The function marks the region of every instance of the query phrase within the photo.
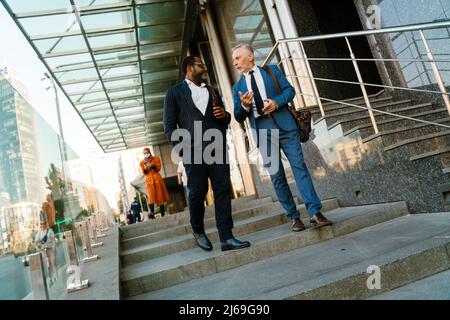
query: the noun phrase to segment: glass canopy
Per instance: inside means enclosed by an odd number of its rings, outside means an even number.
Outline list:
[[[187,1],[173,0],[42,0],[38,1],[20,0],[0,0],[39,55],[105,152],[110,152],[147,145],[167,143],[163,132],[162,115],[164,95],[168,87],[177,82],[182,45]]]

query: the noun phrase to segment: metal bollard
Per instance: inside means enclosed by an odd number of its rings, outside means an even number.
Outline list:
[[[32,289],[34,297],[34,300],[49,300],[49,294],[46,280],[45,275],[43,258],[42,251],[37,253],[33,254],[27,256],[28,264],[30,268],[31,282]]]
[[[69,255],[70,261],[70,265],[67,271],[71,276],[68,277],[67,282],[66,288],[69,293],[81,290],[86,288],[90,285],[88,280],[81,280],[81,274],[79,265],[75,246],[72,233],[71,231],[67,231],[63,233],[66,239]]]
[[[93,255],[90,239],[86,220],[81,222],[77,223],[77,231],[80,235],[83,240],[83,244],[87,253],[87,257],[82,260],[82,262],[88,262],[97,260],[99,258],[98,255]]]
[[[98,215],[97,213],[94,213],[92,217],[93,217],[94,225],[96,229],[97,233],[97,238],[101,238],[106,237],[106,234],[102,233],[101,225],[99,220]]]
[[[68,252],[69,254],[70,264],[69,268],[71,268],[73,266],[79,267],[78,261],[77,254],[74,242],[72,231],[67,231],[63,233],[67,243]],[[72,273],[69,269],[68,272],[68,273]]]
[[[98,242],[97,236],[97,232],[96,227],[94,223],[94,221],[92,217],[88,217],[86,220],[88,226],[89,232],[89,236],[93,235],[92,236],[90,239],[94,240],[93,241],[91,244],[92,248],[98,247],[103,245],[103,242]]]

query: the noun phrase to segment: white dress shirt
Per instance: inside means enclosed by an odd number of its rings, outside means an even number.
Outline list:
[[[196,107],[200,110],[203,115],[205,115],[207,107],[209,100],[209,92],[207,88],[205,83],[202,83],[201,86],[197,86],[196,84],[191,81],[187,79],[185,79],[188,85],[191,92],[192,99]]]
[[[260,71],[258,67],[255,65],[252,70],[254,71],[254,77],[260,93],[260,95],[263,101],[267,98],[266,91],[263,79]],[[249,92],[253,90],[251,84],[251,77],[250,72],[245,72],[247,73],[243,73],[245,78],[246,84]],[[252,101],[252,107],[254,114],[255,119],[259,117],[260,115],[257,111],[254,99]],[[242,106],[247,112],[250,111],[250,107],[247,108],[242,105]]]

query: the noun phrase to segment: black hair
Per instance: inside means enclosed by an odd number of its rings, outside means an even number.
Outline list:
[[[189,66],[193,66],[195,63],[195,56],[188,56],[184,58],[182,62],[182,69],[185,76],[187,72],[187,67]]]

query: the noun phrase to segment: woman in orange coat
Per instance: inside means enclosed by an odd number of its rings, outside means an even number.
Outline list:
[[[149,216],[150,220],[155,218],[155,212],[154,208],[155,204],[160,206],[161,216],[164,216],[165,213],[164,208],[164,203],[169,200],[169,196],[165,185],[163,179],[159,173],[161,166],[161,162],[159,156],[152,156],[149,148],[144,148],[143,152],[145,158],[140,163],[141,168],[143,172],[146,177],[145,181],[146,187],[147,201],[149,205],[150,212]]]

